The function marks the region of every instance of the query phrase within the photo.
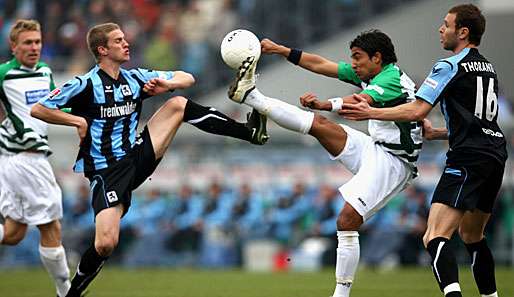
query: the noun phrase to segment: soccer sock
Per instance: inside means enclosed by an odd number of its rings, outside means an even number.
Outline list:
[[[485,238],[478,242],[465,245],[469,253],[472,258],[472,262],[471,266],[473,275],[474,278],[481,296],[486,297],[493,297],[497,296],[497,291],[495,279],[495,271],[494,273],[495,266],[493,256],[488,246]]]
[[[265,115],[279,125],[284,128],[304,134],[306,134],[310,131],[314,117],[314,112],[305,111],[293,105],[284,102],[280,100],[264,96],[256,87],[255,89],[250,92],[244,102],[246,104],[254,108],[261,113]]]
[[[62,245],[58,247],[44,247],[40,245],[39,250],[41,260],[44,266],[48,272],[53,278],[55,283],[58,296],[64,297],[67,293],[71,285],[69,278],[69,269],[67,264],[66,259],[65,251]]]
[[[0,243],[1,245],[3,240],[4,234],[4,225],[2,224],[0,224]]]
[[[359,240],[359,233],[356,231],[337,231],[338,245],[336,252],[336,269],[335,273],[336,279],[336,286],[332,297],[346,297],[350,296],[350,292],[356,270],[358,265],[360,253]]]
[[[251,141],[252,131],[242,123],[240,123],[228,117],[214,108],[200,105],[191,100],[188,100],[185,108],[183,121],[188,123],[198,128],[203,131],[213,134],[228,136],[247,141]]]
[[[86,250],[81,259],[74,277],[71,282],[71,287],[70,291],[76,292],[80,292],[84,291],[89,284],[96,276],[102,268],[104,263],[108,258],[100,256],[93,245]]]
[[[427,249],[432,259],[432,269],[441,291],[443,292],[446,297],[461,297],[461,291],[458,279],[458,268],[455,256],[448,244],[449,240],[442,237],[438,237],[431,240],[427,245]]]

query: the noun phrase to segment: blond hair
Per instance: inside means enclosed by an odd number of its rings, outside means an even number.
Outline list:
[[[98,62],[100,55],[97,48],[100,46],[107,47],[108,37],[107,35],[112,31],[120,29],[119,25],[112,23],[105,23],[94,26],[90,29],[87,34],[87,44],[90,51]]]
[[[15,43],[19,37],[20,33],[28,31],[34,31],[41,32],[41,27],[39,22],[35,20],[31,19],[20,19],[15,22],[15,23],[11,28],[9,36],[11,42]]]

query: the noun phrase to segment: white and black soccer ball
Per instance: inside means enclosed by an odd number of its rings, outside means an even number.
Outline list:
[[[255,34],[247,30],[242,29],[238,29],[228,33],[224,38],[221,44],[220,52],[223,60],[231,69],[238,69],[241,65],[244,60],[251,56],[255,56],[255,60],[259,59],[261,52],[261,46],[259,40]]]

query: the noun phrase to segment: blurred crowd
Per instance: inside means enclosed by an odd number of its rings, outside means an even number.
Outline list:
[[[171,266],[234,267],[244,265],[243,254],[245,247],[253,242],[265,240],[280,246],[280,252],[292,255],[308,238],[325,239],[328,244],[319,259],[321,265],[334,265],[336,243],[336,218],[344,203],[335,187],[325,184],[311,187],[299,180],[288,187],[277,187],[257,190],[245,182],[236,188],[213,181],[206,189],[196,190],[186,183],[175,192],[167,193],[154,188],[135,196],[130,210],[122,221],[122,228],[119,248],[113,256],[113,262],[127,266]],[[427,259],[422,244],[422,235],[425,231],[431,190],[411,185],[395,198],[381,211],[365,224],[361,234],[361,259],[364,264],[373,267],[426,264]],[[63,243],[71,260],[86,249],[94,236],[93,212],[90,206],[89,189],[88,184],[83,184],[73,193],[66,193],[64,201]],[[512,189],[509,185],[501,193],[494,216],[485,232],[494,249],[510,250],[514,204]],[[16,265],[38,265],[39,259],[37,248],[38,232],[32,228],[26,239],[18,247],[7,247],[0,250],[0,266],[5,267]],[[499,255],[498,264],[508,264],[508,260]],[[463,261],[468,260],[463,250]]]
[[[355,24],[367,14],[381,12],[408,0],[379,0],[369,1],[347,0],[314,1],[306,0],[289,1],[253,0],[49,0],[42,1],[29,0],[0,0],[0,38],[4,41],[8,40],[8,33],[11,25],[17,18],[35,18],[42,24],[44,46],[41,59],[46,62],[57,72],[65,72],[71,74],[83,73],[95,63],[88,53],[85,38],[88,28],[98,23],[113,22],[120,24],[131,47],[131,61],[124,66],[128,68],[135,66],[156,69],[181,69],[191,73],[196,77],[198,86],[189,91],[198,94],[204,94],[227,82],[232,76],[230,69],[222,64],[219,53],[219,46],[225,34],[237,28],[244,28],[260,32],[265,37],[276,38],[287,44],[301,46],[324,39],[342,28]],[[0,58],[5,61],[11,57],[8,42],[0,42]]]

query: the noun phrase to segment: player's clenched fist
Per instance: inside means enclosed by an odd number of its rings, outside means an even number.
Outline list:
[[[267,54],[279,54],[285,56],[289,54],[290,49],[284,46],[278,44],[269,39],[266,38],[261,41],[261,52]]]
[[[306,93],[300,97],[300,102],[302,106],[312,109],[320,110],[322,106],[321,107],[321,103],[316,95],[312,93]]]

